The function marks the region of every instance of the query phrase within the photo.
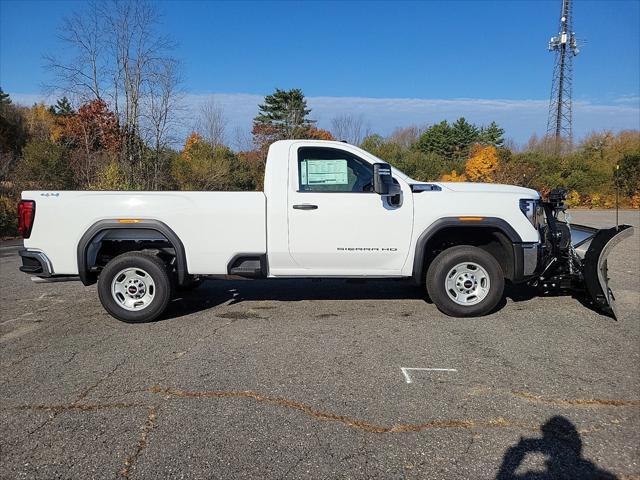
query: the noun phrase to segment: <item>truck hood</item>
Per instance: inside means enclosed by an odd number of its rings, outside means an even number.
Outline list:
[[[541,196],[538,192],[532,189],[510,185],[501,184],[483,183],[455,182],[438,182],[435,184],[443,188],[454,192],[473,193],[492,193],[517,194],[524,197],[537,199]]]

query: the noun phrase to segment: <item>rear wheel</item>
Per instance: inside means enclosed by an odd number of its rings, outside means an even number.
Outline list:
[[[119,320],[131,323],[144,322],[153,320],[163,313],[172,295],[172,285],[167,268],[162,260],[154,255],[138,252],[128,252],[114,258],[107,264],[100,274],[98,281],[98,292],[101,303],[108,313]]]
[[[428,294],[438,308],[445,314],[456,317],[468,317],[481,316],[491,312],[502,298],[504,289],[504,274],[498,262],[492,255],[477,247],[471,246],[456,246],[441,252],[432,262],[427,272],[426,283]]]

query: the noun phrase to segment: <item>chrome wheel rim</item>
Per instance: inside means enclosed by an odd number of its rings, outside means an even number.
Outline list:
[[[155,284],[151,276],[143,269],[134,267],[123,269],[114,276],[111,286],[111,293],[116,304],[128,311],[139,311],[148,307],[153,301],[156,291]]]
[[[458,264],[449,270],[445,279],[445,289],[450,299],[459,305],[468,306],[474,305],[479,303],[486,298],[490,289],[490,279],[486,270],[478,264],[473,262],[464,262]]]

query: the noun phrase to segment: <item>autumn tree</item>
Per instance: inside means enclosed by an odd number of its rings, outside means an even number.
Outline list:
[[[335,140],[335,139],[331,132],[327,130],[322,129],[312,126],[307,129],[301,134],[300,138],[304,139],[317,140]]]
[[[312,109],[307,108],[307,102],[301,89],[282,90],[277,88],[274,93],[265,97],[263,104],[259,105],[259,114],[254,118],[252,133],[254,137],[254,142],[259,148],[263,149],[271,143],[278,140],[286,139],[305,138],[306,133],[316,121],[307,118]]]
[[[33,139],[44,140],[52,140],[52,135],[56,124],[54,116],[43,102],[40,102],[25,110],[24,114],[29,137]]]
[[[233,176],[235,154],[228,147],[207,143],[198,133],[192,133],[187,139],[182,152],[174,160],[172,166],[172,173],[181,190],[232,190],[234,185]]]
[[[466,182],[467,180],[466,176],[463,174],[458,174],[456,170],[455,169],[450,172],[451,173],[446,174],[442,174],[441,181],[446,182]]]
[[[182,151],[180,155],[184,159],[188,161],[192,161],[191,153],[195,147],[199,144],[204,142],[204,138],[199,133],[195,132],[191,132],[191,134],[186,138],[184,146]]]
[[[68,143],[73,149],[71,156],[71,162],[77,184],[83,188],[91,188],[96,178],[97,172],[108,163],[115,160],[121,147],[122,137],[115,113],[109,110],[107,103],[103,100],[93,100],[81,106],[78,110],[77,114],[66,117],[65,122],[66,127],[63,135]]]
[[[94,100],[80,106],[78,110],[77,114],[73,115],[68,123],[67,134],[74,146],[89,150],[105,150],[116,153],[120,148],[121,134],[117,119],[114,112],[109,109],[107,103],[103,100]]]
[[[464,176],[473,182],[493,182],[496,173],[499,167],[499,161],[496,148],[491,145],[487,146],[483,146],[479,144],[475,144],[471,149],[470,156],[466,163]]]

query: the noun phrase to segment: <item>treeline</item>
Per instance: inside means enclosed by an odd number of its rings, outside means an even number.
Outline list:
[[[389,162],[417,180],[464,181],[513,184],[535,189],[545,194],[553,188],[562,187],[569,190],[569,205],[593,208],[611,208],[615,206],[615,192],[618,187],[621,207],[640,208],[640,132],[636,130],[622,131],[616,134],[609,132],[594,132],[576,145],[557,145],[554,139],[532,136],[523,148],[505,145],[502,129],[493,122],[485,128],[470,124],[462,118],[452,124],[442,122],[424,129],[414,127],[398,129],[387,138],[375,135],[365,138],[361,145],[364,149]]]
[[[225,121],[223,113],[215,104],[206,104],[199,112],[195,130],[186,139],[181,149],[166,145],[159,147],[122,125],[120,117],[101,99],[92,99],[75,109],[65,96],[50,107],[41,102],[29,107],[14,104],[9,95],[0,89],[0,236],[13,236],[17,232],[16,206],[22,190],[262,190],[265,160],[268,147],[273,141],[286,138],[334,139],[328,131],[316,128],[308,116],[310,112],[301,90],[279,91],[266,97],[253,124],[251,147],[243,151],[234,151],[224,143]]]
[[[4,236],[16,235],[16,206],[21,189],[84,190],[261,190],[268,145],[279,139],[346,139],[394,165],[415,179],[422,181],[461,181],[509,183],[534,188],[544,193],[557,186],[568,188],[571,206],[614,207],[616,181],[621,195],[621,206],[640,207],[640,131],[593,133],[569,152],[558,154],[556,145],[550,140],[533,137],[521,151],[505,145],[503,129],[493,122],[486,126],[477,126],[461,118],[454,123],[442,122],[423,128],[416,127],[400,128],[387,137],[369,133],[363,118],[343,115],[332,120],[331,131],[317,128],[301,90],[277,90],[266,98],[254,120],[250,148],[236,152],[225,144],[225,121],[223,111],[214,104],[206,104],[199,113],[196,130],[189,135],[180,149],[167,145],[157,149],[141,138],[135,138],[137,156],[132,158],[124,144],[131,141],[130,134],[104,100],[94,99],[74,109],[66,96],[50,107],[41,103],[28,107],[17,105],[0,88],[0,233]]]
[[[451,124],[445,121],[430,126],[400,128],[386,138],[372,133],[364,117],[346,114],[332,118],[328,130],[318,128],[301,89],[279,90],[265,97],[254,119],[250,135],[236,130],[236,149],[231,149],[224,109],[210,100],[196,112],[187,112],[181,92],[182,69],[179,61],[172,56],[173,42],[164,34],[157,3],[144,0],[108,0],[79,4],[79,10],[64,20],[59,33],[64,45],[62,57],[45,54],[47,70],[52,81],[48,88],[62,97],[53,105],[18,106],[0,88],[0,236],[16,234],[16,204],[23,189],[137,190],[261,190],[267,147],[275,140],[301,138],[344,140],[360,146],[419,180],[479,181],[512,183],[546,191],[559,185],[571,191],[571,204],[593,207],[612,207],[616,183],[620,189],[622,206],[640,206],[640,131],[594,133],[575,146],[565,145],[560,148],[548,139],[533,139],[521,150],[504,140],[504,130],[495,123],[477,126],[461,118]],[[186,127],[192,131],[185,140],[175,136]]]

